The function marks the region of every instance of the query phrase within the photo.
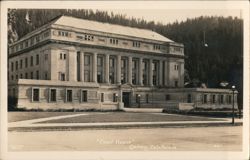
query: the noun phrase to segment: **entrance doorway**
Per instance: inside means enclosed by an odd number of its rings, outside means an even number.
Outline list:
[[[124,107],[130,107],[130,94],[132,93],[128,92],[122,92],[122,100],[124,104]]]

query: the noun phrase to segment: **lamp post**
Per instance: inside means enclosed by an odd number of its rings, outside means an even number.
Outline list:
[[[232,89],[233,94],[231,95],[233,95],[233,99],[232,110],[232,124],[234,124],[234,96],[235,86],[233,84]]]
[[[115,102],[118,102],[118,94],[116,92],[115,97]]]
[[[140,96],[142,95],[138,94],[138,104],[139,104],[138,108],[140,108]]]

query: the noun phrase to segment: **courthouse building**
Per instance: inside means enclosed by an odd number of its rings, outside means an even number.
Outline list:
[[[183,44],[177,43],[151,30],[141,29],[81,19],[65,16],[61,16],[56,18],[39,28],[29,33],[14,43],[9,45],[8,62],[8,95],[17,99],[16,106],[20,108],[33,109],[92,109],[121,109],[124,107],[137,107],[188,108],[198,107],[227,108],[232,106],[232,91],[225,89],[193,88],[184,88],[184,48]]]

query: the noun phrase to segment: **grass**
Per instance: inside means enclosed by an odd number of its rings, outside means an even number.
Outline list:
[[[84,115],[75,117],[59,119],[55,120],[51,120],[40,122],[38,123],[94,123],[113,122],[152,122],[171,121],[215,121],[218,119],[214,119],[205,117],[193,117],[182,115],[181,116],[177,115],[170,115],[146,113],[137,113],[119,112],[109,112],[105,113],[99,114],[93,113],[88,113],[88,115]]]
[[[67,115],[77,114],[77,112],[8,112],[8,122],[13,122],[27,120],[35,119],[40,118],[44,118],[56,116]]]

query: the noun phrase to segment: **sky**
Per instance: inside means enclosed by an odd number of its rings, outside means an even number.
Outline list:
[[[194,9],[190,10],[170,10],[165,9],[155,10],[131,9],[125,9],[123,10],[108,10],[109,13],[114,12],[112,13],[119,14],[125,14],[127,18],[132,18],[130,17],[139,18],[143,18],[144,20],[151,21],[160,22],[163,24],[173,23],[173,22],[177,21],[179,22],[184,21],[188,18],[193,18],[203,16],[220,16],[227,17],[229,16],[241,18],[241,14],[240,10],[233,9],[229,9],[205,10]]]

